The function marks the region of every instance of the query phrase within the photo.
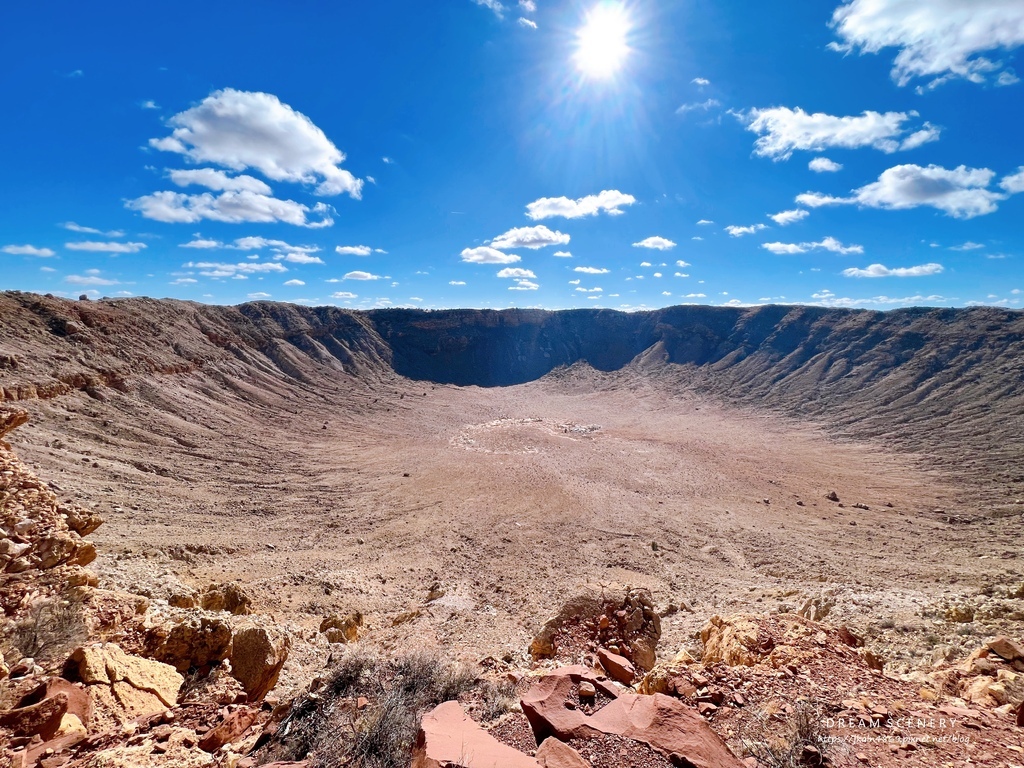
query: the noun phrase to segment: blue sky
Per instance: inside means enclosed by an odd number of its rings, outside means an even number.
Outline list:
[[[260,299],[346,306],[651,308],[683,303],[719,304],[798,303],[879,308],[986,303],[1020,308],[1024,289],[1024,82],[1024,5],[1018,0],[683,1],[467,0],[291,3],[182,0],[172,8],[134,3],[8,3],[0,12],[0,92],[7,107],[0,134],[0,287],[75,296],[168,296],[218,304]]]

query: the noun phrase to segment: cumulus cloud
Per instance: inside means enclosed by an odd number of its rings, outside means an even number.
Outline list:
[[[540,285],[527,279],[517,279],[515,285],[509,286],[509,290],[530,291],[539,289]]]
[[[449,285],[456,286],[465,286],[467,282],[463,281],[459,281],[454,280],[450,281],[449,280]]]
[[[675,263],[677,267],[684,268],[691,266],[692,266],[690,263],[683,260],[677,260]]]
[[[217,249],[226,247],[223,242],[202,237],[197,235],[193,240],[179,245],[179,247],[197,249]]]
[[[135,253],[147,247],[145,244],[133,242],[110,242],[84,241],[82,242],[73,242],[65,243],[65,247],[69,250],[108,253]]]
[[[929,263],[924,265],[902,268],[888,268],[881,264],[872,264],[865,268],[850,268],[843,270],[842,274],[847,277],[864,278],[893,277],[913,277],[934,275],[942,273],[944,269],[942,265],[937,263]]]
[[[189,262],[182,266],[186,268],[199,270],[201,276],[220,278],[233,278],[252,274],[275,273],[283,273],[289,270],[279,262],[255,262],[249,261],[234,264],[222,262]]]
[[[264,292],[255,292],[247,294],[247,298],[254,300],[262,300],[271,298],[271,294]]]
[[[41,248],[26,244],[27,245],[7,245],[0,248],[0,252],[12,255],[21,255],[46,258],[54,256],[55,252],[51,249],[47,248]]]
[[[490,247],[484,246],[473,248],[467,248],[462,251],[460,255],[463,262],[481,264],[506,264],[519,262],[521,259],[518,255],[512,254],[507,254]]]
[[[859,245],[844,246],[841,242],[832,237],[826,237],[822,240],[817,242],[787,243],[776,242],[764,243],[761,247],[775,254],[800,254],[815,250],[825,250],[840,254],[862,254],[864,250],[863,246]]]
[[[726,227],[726,230],[731,237],[740,237],[746,235],[753,234],[758,231],[765,230],[767,226],[759,223],[754,225],[744,226],[730,225]]]
[[[556,217],[572,219],[598,215],[602,212],[612,215],[620,215],[624,213],[621,207],[632,205],[636,202],[635,197],[616,190],[604,190],[595,195],[589,195],[575,200],[565,197],[539,199],[526,206],[528,219],[537,220]]]
[[[969,241],[957,246],[951,246],[948,250],[959,251],[961,252],[982,249],[986,246],[982,244]]]
[[[520,26],[536,30],[538,26],[536,22],[530,19],[523,17],[519,17],[517,21]]]
[[[366,256],[370,255],[373,251],[371,247],[363,245],[356,246],[338,246],[334,249],[338,254],[345,255]]]
[[[353,198],[360,198],[363,182],[339,166],[346,157],[308,117],[268,93],[243,91],[227,88],[213,93],[197,105],[170,118],[167,125],[173,129],[170,136],[151,139],[149,143],[153,148],[183,155],[198,163],[211,163],[237,171],[254,168],[271,180],[315,184],[319,195],[349,194]]]
[[[705,219],[700,219],[702,220],[696,221],[697,225],[704,226],[713,225],[714,221],[709,220]]]
[[[702,87],[710,85],[710,81],[708,79],[701,77],[697,77],[690,81],[692,84],[696,84],[700,87]]]
[[[1016,173],[1004,177],[1000,182],[999,186],[1008,193],[1013,194],[1024,192],[1024,166],[1021,166]]]
[[[331,294],[331,298],[336,299],[353,299],[358,298],[358,295],[354,293],[345,291],[337,292]]]
[[[536,1],[532,0],[518,0],[518,4],[521,10],[525,13],[535,13],[537,9]]]
[[[824,113],[809,114],[800,108],[775,107],[767,109],[753,109],[737,116],[746,123],[746,129],[761,136],[755,141],[755,154],[775,160],[788,160],[795,150],[820,151],[833,147],[849,149],[871,147],[889,153],[904,149],[911,149],[939,138],[940,130],[926,122],[920,129],[909,135],[905,123],[917,116],[917,112],[882,112],[866,111],[860,116],[835,116]]]
[[[229,223],[265,223],[280,222],[310,228],[320,228],[333,225],[334,221],[329,215],[330,207],[322,203],[315,204],[312,208],[291,200],[284,200],[248,191],[229,191],[216,196],[209,193],[193,195],[168,191],[160,191],[126,202],[126,207],[139,212],[146,218],[168,223],[194,223],[205,219]],[[319,220],[310,221],[306,216],[311,213],[319,215]]]
[[[633,243],[633,247],[651,249],[665,251],[674,248],[677,244],[669,239],[658,236],[652,236],[638,242]]]
[[[289,286],[304,286],[305,282],[301,280],[295,279],[290,280],[286,281],[282,285]]]
[[[829,173],[841,171],[844,165],[825,157],[817,157],[808,162],[808,166],[810,170],[819,173]]]
[[[497,273],[497,277],[502,278],[535,278],[536,276],[532,270],[521,268],[504,268]]]
[[[80,225],[74,222],[65,222],[60,225],[65,229],[78,233],[89,234],[102,235],[106,237],[123,237],[125,233],[119,230],[104,231],[91,227]]]
[[[203,186],[215,191],[249,191],[264,195],[270,195],[272,191],[269,185],[260,180],[248,175],[241,175],[232,177],[223,171],[209,168],[187,170],[175,169],[168,171],[168,177],[177,185],[183,187],[191,185]]]
[[[348,280],[357,280],[364,281],[386,279],[384,276],[374,274],[364,271],[357,270],[355,271],[350,271],[343,276],[343,279]]]
[[[979,84],[995,73],[1015,75],[1004,67],[1006,62],[980,55],[989,52],[1010,51],[1024,44],[1024,6],[1017,0],[929,0],[925,3],[908,0],[850,0],[834,11],[831,24],[842,42],[829,44],[832,49],[845,52],[877,53],[885,48],[898,48],[891,73],[894,80],[903,87],[915,78],[930,78],[933,86],[952,78],[963,78]]]
[[[572,258],[571,252],[567,251],[557,251],[553,253],[553,256],[563,258]]]
[[[514,228],[500,235],[491,242],[491,248],[505,250],[518,248],[537,249],[552,245],[561,245],[569,243],[571,236],[557,231],[553,231],[543,225],[539,226]]]
[[[784,226],[800,221],[809,216],[809,211],[802,209],[795,209],[785,211],[769,216],[777,225]]]
[[[592,293],[598,293],[603,292],[603,288],[599,287],[589,288],[580,287],[576,287],[574,290],[577,292]]]
[[[811,207],[834,205],[856,204],[872,208],[898,210],[929,206],[942,211],[952,217],[967,219],[997,211],[998,203],[1008,196],[988,189],[995,175],[992,170],[969,168],[962,165],[954,169],[947,169],[937,165],[921,166],[910,164],[892,167],[883,172],[878,180],[853,191],[850,197],[836,197],[819,193],[805,193],[796,198],[797,203]]]
[[[575,272],[587,274],[607,274],[611,271],[606,268],[587,267],[581,266],[573,268]]]

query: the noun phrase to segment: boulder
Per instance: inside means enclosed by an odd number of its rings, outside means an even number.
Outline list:
[[[151,627],[145,638],[146,652],[154,658],[173,666],[180,672],[206,667],[213,663],[222,661],[228,657],[232,640],[232,631],[227,622],[220,618],[195,615],[190,615],[175,624]]]
[[[72,654],[65,666],[65,676],[82,682],[89,686],[98,685],[112,686],[118,683],[123,683],[132,688],[152,694],[162,702],[165,708],[174,706],[184,678],[168,664],[127,654],[115,643],[100,643],[78,648]]]
[[[569,708],[571,694],[581,680],[588,680],[603,688],[609,687],[594,678],[583,666],[560,669],[537,682],[521,699],[521,705],[538,741],[553,736],[561,740],[600,738],[607,735],[617,735],[647,744],[676,764],[687,765],[696,768],[744,768],[742,764],[698,713],[677,700],[661,694],[646,695],[624,694],[615,698],[591,715]]]
[[[339,613],[335,613],[323,619],[320,625],[319,632],[325,634],[329,643],[347,643],[357,641],[359,630],[363,622],[363,615],[357,611],[343,616]]]
[[[985,645],[990,651],[1006,661],[1011,662],[1024,659],[1024,646],[1004,636],[999,636]]]
[[[555,738],[547,738],[536,752],[536,760],[544,768],[591,768],[589,763],[583,759],[575,749]]]
[[[631,685],[636,676],[636,672],[634,667],[626,658],[602,648],[598,652],[599,661],[610,677],[625,685]]]
[[[200,604],[202,609],[210,611],[225,611],[237,615],[247,615],[252,613],[251,606],[252,600],[248,593],[238,584],[234,582],[226,582],[221,584],[211,584],[200,597]]]
[[[485,731],[467,715],[456,700],[441,704],[423,717],[412,759],[411,768],[513,768],[540,768],[541,764],[533,758],[500,742]]]
[[[735,616],[727,619],[715,614],[701,632],[701,637],[704,647],[702,658],[704,664],[724,663],[730,666],[754,666],[764,654],[764,645],[761,641],[759,624],[753,617]]]
[[[256,720],[259,714],[259,710],[255,708],[244,707],[228,714],[220,724],[206,733],[200,741],[198,747],[211,754],[215,753],[225,745],[237,741],[252,725]]]
[[[238,628],[234,635],[230,656],[230,661],[233,675],[243,686],[250,702],[261,701],[276,684],[282,668],[288,657],[290,641],[287,635],[281,632],[274,631],[255,623],[249,623]]]

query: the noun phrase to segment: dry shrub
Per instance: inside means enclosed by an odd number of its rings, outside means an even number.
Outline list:
[[[772,729],[769,718],[762,716],[758,718],[747,738],[741,740],[748,754],[756,758],[759,764],[765,768],[804,768],[815,766],[831,765],[835,746],[823,724],[821,713],[807,702],[799,702],[792,716],[784,723],[783,729]]]
[[[264,761],[312,759],[313,768],[407,768],[423,714],[440,703],[458,698],[476,685],[476,673],[468,666],[451,662],[432,652],[415,652],[393,659],[383,659],[359,649],[353,649],[339,660],[317,693],[297,702],[277,732],[282,736],[260,759]],[[357,711],[353,700],[364,695],[371,703],[364,711]]]
[[[36,602],[25,616],[9,625],[4,635],[4,655],[30,657],[38,661],[61,659],[75,647],[86,639],[87,635],[83,606],[81,600],[56,597]]]

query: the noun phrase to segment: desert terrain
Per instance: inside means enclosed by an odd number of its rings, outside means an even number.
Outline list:
[[[31,419],[5,439],[62,502],[98,513],[105,523],[89,536],[99,555],[90,566],[103,589],[143,596],[158,605],[222,582],[236,582],[252,597],[252,611],[287,626],[297,638],[275,694],[300,694],[336,651],[317,637],[324,616],[361,613],[360,645],[388,654],[428,648],[471,664],[529,668],[531,639],[567,599],[583,590],[645,589],[662,620],[658,659],[666,663],[682,651],[701,657],[701,630],[714,616],[798,614],[852,630],[894,678],[965,657],[992,635],[1021,636],[1024,617],[1021,524],[1024,505],[1019,409],[1021,319],[1010,312],[865,313],[738,312],[720,341],[707,339],[721,315],[709,313],[691,361],[678,359],[694,342],[683,323],[664,331],[670,318],[593,320],[607,325],[636,322],[625,343],[559,336],[546,327],[539,341],[527,318],[484,359],[472,338],[453,352],[451,338],[495,330],[490,317],[454,325],[440,313],[345,316],[330,325],[310,311],[259,304],[236,309],[139,300],[81,303],[6,293],[0,299],[0,387],[6,405],[27,411]],[[984,344],[952,344],[957,323],[973,328]],[[543,360],[523,356],[523,346],[545,350]]]

